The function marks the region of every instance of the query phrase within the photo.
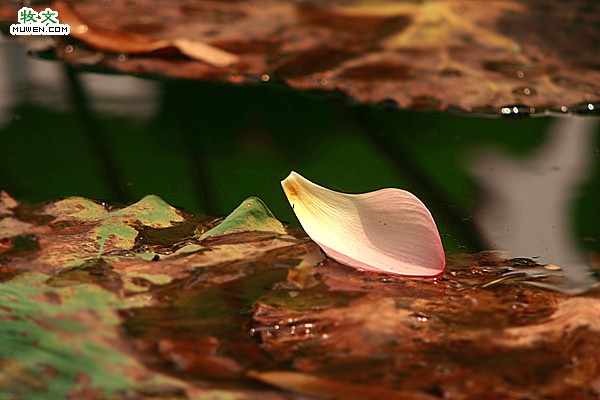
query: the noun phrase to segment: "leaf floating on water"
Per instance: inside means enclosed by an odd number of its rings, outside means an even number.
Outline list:
[[[114,53],[145,54],[164,51],[178,53],[197,60],[203,61],[215,67],[224,67],[238,63],[238,56],[201,42],[183,38],[171,40],[158,40],[145,35],[135,34],[127,32],[117,32],[91,26],[84,22],[71,6],[66,3],[58,1],[52,6],[60,14],[61,22],[71,25],[70,35],[97,49]]]
[[[389,188],[362,194],[346,194],[333,191],[314,184],[293,171],[282,183],[286,195],[306,233],[331,257],[339,262],[356,268],[407,275],[422,276],[433,276],[441,274],[445,267],[445,256],[440,236],[431,214],[419,199],[409,192],[399,189]]]

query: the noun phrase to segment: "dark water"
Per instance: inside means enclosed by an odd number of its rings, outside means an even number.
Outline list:
[[[600,250],[600,126],[597,119],[570,117],[540,117],[533,119],[500,119],[398,111],[355,105],[326,94],[301,93],[273,84],[239,87],[207,83],[153,80],[69,71],[58,63],[30,59],[16,43],[0,42],[0,88],[0,187],[19,200],[38,202],[75,194],[125,205],[151,192],[188,211],[216,215],[227,214],[249,195],[261,197],[279,219],[298,226],[278,183],[293,169],[321,185],[341,191],[360,192],[395,186],[412,191],[424,201],[436,219],[448,253],[472,253],[484,250],[506,251],[508,257],[522,257],[559,266],[579,285],[586,285],[588,268]]]

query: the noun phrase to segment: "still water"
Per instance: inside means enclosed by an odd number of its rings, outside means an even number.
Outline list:
[[[17,43],[4,41],[0,43],[0,146],[0,187],[19,200],[38,202],[76,194],[126,205],[152,192],[184,210],[223,216],[251,194],[262,198],[278,218],[294,226],[299,226],[278,184],[292,169],[332,189],[359,193],[386,187],[399,187],[412,191],[428,205],[440,229],[446,250],[452,253],[474,253],[483,250],[504,251],[508,257],[534,258],[538,263],[559,265],[579,286],[590,283],[587,272],[600,249],[600,181],[599,120],[581,117],[542,117],[514,120],[386,110],[349,104],[325,95],[297,92],[272,84],[240,88],[215,84],[141,79],[134,77],[86,73],[72,74],[57,62],[32,59]]]

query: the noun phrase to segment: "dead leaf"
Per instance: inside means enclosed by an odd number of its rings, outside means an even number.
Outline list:
[[[68,3],[57,1],[51,7],[60,14],[61,23],[70,25],[71,29],[70,35],[84,42],[89,46],[106,52],[134,54],[161,53],[165,54],[174,53],[179,53],[193,59],[202,61],[217,67],[224,67],[232,65],[238,62],[238,57],[232,54],[201,42],[183,38],[170,40],[156,40],[151,37],[132,33],[114,31],[96,27],[81,18]]]
[[[72,24],[72,35],[96,50],[63,40],[55,48],[57,57],[78,67],[148,75],[254,84],[278,81],[299,89],[332,91],[350,96],[362,102],[379,103],[418,110],[445,110],[493,113],[509,116],[519,116],[548,111],[596,115],[600,109],[600,53],[597,40],[600,4],[584,0],[566,2],[557,0],[499,1],[430,0],[408,1],[381,0],[363,1],[286,2],[279,0],[232,2],[199,1],[192,3],[182,1],[138,2],[133,6],[126,0],[106,2],[77,2],[72,9],[64,3],[56,3],[62,19]],[[0,15],[17,15],[15,5],[0,6]],[[170,52],[186,54],[191,60],[163,58]],[[16,17],[4,19],[5,23],[14,23]]]
[[[238,398],[242,399],[339,398],[465,399],[471,398],[589,398],[600,377],[599,294],[593,290],[576,296],[548,290],[560,276],[529,259],[509,259],[499,251],[467,255],[449,255],[445,274],[435,278],[392,276],[348,268],[326,257],[301,231],[285,229],[262,202],[250,198],[226,219],[200,218],[173,208],[154,195],[121,209],[79,196],[27,207],[5,196],[0,225],[11,248],[0,255],[0,365],[0,397],[55,398]],[[547,289],[531,286],[528,282],[546,284]]]
[[[161,340],[158,345],[160,354],[164,358],[169,360],[182,370],[194,375],[218,380],[225,379],[234,379],[239,377],[242,370],[241,366],[234,360],[217,354],[219,347],[219,342],[217,338],[211,337],[201,337],[196,339],[189,339],[180,341],[166,340]]]
[[[341,382],[295,372],[278,371],[268,372],[255,372],[253,371],[247,374],[251,377],[272,385],[306,395],[316,396],[329,399],[337,399],[360,400],[368,398],[393,399],[400,400],[433,400],[437,398],[423,393],[392,390],[368,386],[364,386],[346,382]]]

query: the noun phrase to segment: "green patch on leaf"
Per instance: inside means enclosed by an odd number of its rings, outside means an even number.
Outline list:
[[[97,284],[108,290],[117,291],[122,287],[122,282],[119,273],[115,272],[105,259],[99,258],[87,260],[80,266],[69,268],[60,272],[55,276],[48,279],[47,284],[53,287],[64,287],[86,283]]]
[[[49,256],[50,263],[64,267],[79,267],[85,260],[98,258],[107,253],[131,250],[135,245],[135,239],[142,228],[151,229],[169,228],[174,224],[183,222],[184,218],[172,207],[158,196],[148,195],[138,202],[125,208],[109,211],[102,205],[91,200],[79,197],[72,197],[50,204],[44,212],[56,216],[55,225],[60,227],[73,236],[81,244],[64,243],[59,257]]]
[[[136,203],[112,213],[116,216],[127,217],[131,217],[139,221],[141,224],[155,228],[162,228],[171,226],[173,222],[180,222],[184,221],[183,217],[177,213],[176,209],[171,206],[161,198],[155,195],[148,195]]]
[[[61,288],[46,286],[48,276],[40,273],[25,273],[0,286],[0,364],[5,368],[0,368],[0,398],[24,397],[31,400],[61,399],[68,398],[70,394],[89,390],[98,393],[98,398],[113,398],[136,393],[139,388],[150,385],[164,385],[179,386],[180,382],[150,371],[132,356],[127,353],[127,345],[121,342],[118,326],[120,320],[117,314],[118,309],[147,305],[144,300],[120,300],[113,294],[96,285],[83,284]]]
[[[250,197],[243,202],[226,218],[220,224],[203,234],[202,237],[245,231],[264,231],[285,234],[286,232],[281,222],[277,220],[273,214],[263,202],[258,197]]]

